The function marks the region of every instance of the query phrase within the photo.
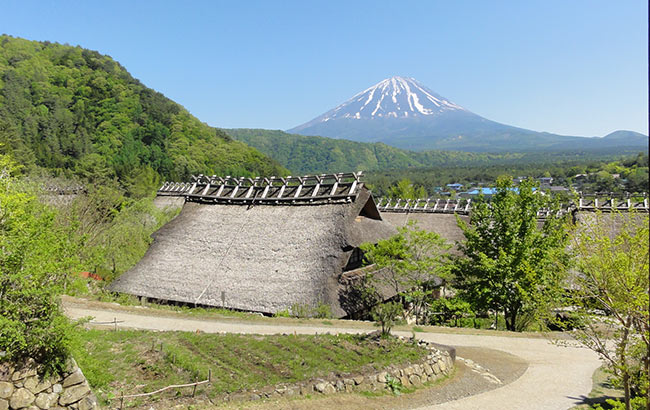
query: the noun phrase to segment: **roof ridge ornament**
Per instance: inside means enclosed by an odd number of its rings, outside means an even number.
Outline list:
[[[470,214],[472,198],[442,199],[438,198],[433,202],[434,198],[422,198],[415,200],[408,200],[404,206],[402,198],[392,198],[378,197],[377,202],[377,208],[380,212],[403,213],[445,213]],[[609,212],[613,211],[626,212],[630,211],[643,212],[649,212],[649,201],[645,193],[635,196],[629,196],[625,198],[617,198],[612,195],[602,195],[586,194],[579,197],[577,201],[571,200],[560,207],[559,214],[565,214],[574,211],[592,211]],[[551,209],[541,209],[538,213],[539,218],[549,217]],[[422,202],[426,203],[422,206],[418,205]]]
[[[209,176],[201,174],[192,176],[190,182],[165,182],[157,192],[158,196],[183,196],[188,201],[208,203],[248,204],[254,201],[256,205],[265,204],[298,204],[347,203],[355,201],[364,184],[361,180],[363,172],[354,172],[314,175],[279,177],[275,176],[267,177],[242,177],[238,178],[229,176],[223,178],[215,175]]]

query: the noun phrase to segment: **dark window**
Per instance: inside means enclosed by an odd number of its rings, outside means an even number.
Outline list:
[[[344,270],[350,270],[355,269],[361,266],[363,261],[364,256],[363,251],[359,248],[354,248],[351,254],[347,264]]]

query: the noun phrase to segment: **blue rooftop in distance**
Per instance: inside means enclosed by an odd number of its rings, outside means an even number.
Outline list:
[[[465,192],[462,194],[469,195],[481,195],[489,196],[494,195],[498,192],[498,188],[487,187],[483,187],[485,188],[476,188],[470,191]],[[520,191],[517,187],[509,188],[509,189],[517,193]],[[536,188],[533,188],[533,192],[537,190]]]
[[[479,189],[474,189],[470,191],[466,192],[466,194],[471,195],[481,195],[479,194],[488,195],[493,195],[497,193],[497,189],[495,188],[477,188]]]

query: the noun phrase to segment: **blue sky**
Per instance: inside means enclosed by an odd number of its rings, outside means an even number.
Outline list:
[[[480,1],[303,1],[57,1],[3,0],[0,17],[0,32],[33,40],[46,40],[91,48],[116,59],[143,83],[178,102],[203,121],[212,126],[287,129],[312,119],[379,81],[392,75],[411,76],[436,92],[478,114],[495,121],[526,128],[569,135],[596,136],[624,128],[648,134],[648,14],[646,0],[606,1]]]

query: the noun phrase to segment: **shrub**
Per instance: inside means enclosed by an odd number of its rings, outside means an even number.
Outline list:
[[[459,320],[467,316],[474,316],[471,306],[468,302],[457,297],[451,298],[440,298],[431,303],[432,319],[433,324],[445,324],[457,327],[459,326]]]
[[[322,303],[320,303],[313,311],[313,315],[315,318],[324,319],[328,319],[333,317],[332,311],[330,306],[326,304]]]
[[[72,335],[72,326],[62,313],[58,300],[67,273],[76,268],[76,245],[65,228],[58,225],[55,220],[56,213],[38,201],[35,195],[16,187],[15,180],[8,171],[7,158],[0,155],[0,342],[1,360],[18,361],[30,356],[43,365],[46,373],[62,369],[67,358]]]
[[[290,316],[298,318],[306,318],[311,316],[311,310],[309,306],[305,304],[295,303],[290,307]]]
[[[290,307],[289,312],[291,317],[300,318],[311,318],[328,319],[333,317],[330,306],[326,304],[321,302],[319,305],[313,308],[306,304],[295,303]]]
[[[379,304],[373,308],[372,313],[373,320],[377,321],[376,325],[381,327],[382,336],[388,336],[393,326],[398,323],[398,316],[404,312],[401,304],[396,302],[389,302],[387,303]]]
[[[288,309],[283,309],[285,310],[278,311],[274,313],[274,317],[289,317],[291,316],[290,313]]]

